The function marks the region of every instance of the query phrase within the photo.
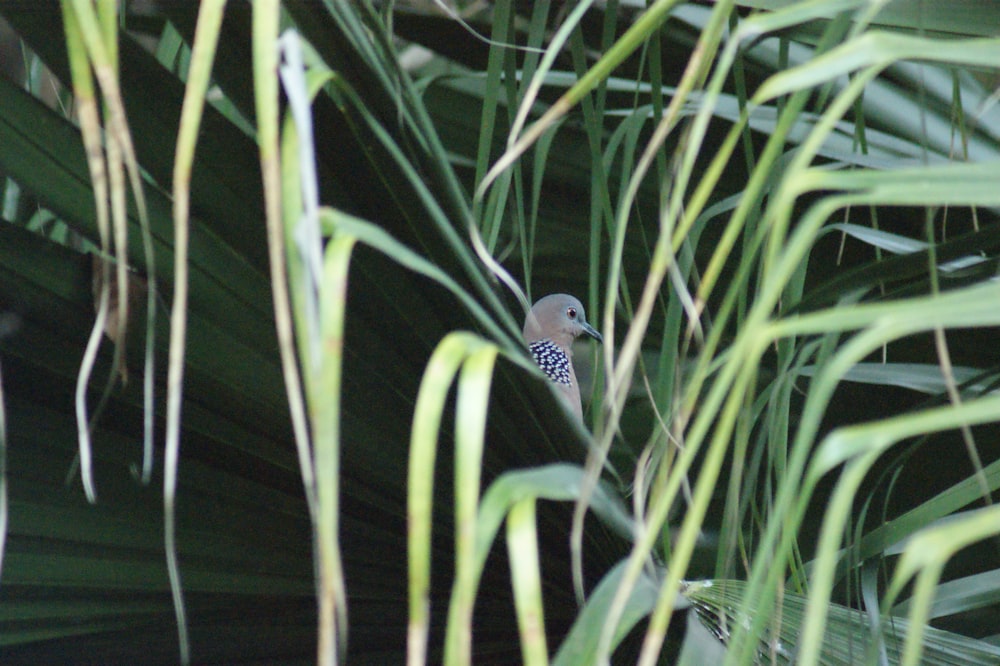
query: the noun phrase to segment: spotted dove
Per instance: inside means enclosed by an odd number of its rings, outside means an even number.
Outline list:
[[[578,418],[582,419],[582,409],[580,391],[572,361],[572,343],[580,334],[587,334],[602,343],[602,337],[586,320],[584,309],[579,300],[567,294],[553,294],[540,299],[535,303],[525,321],[523,335],[534,360],[549,378],[566,401],[568,407]]]

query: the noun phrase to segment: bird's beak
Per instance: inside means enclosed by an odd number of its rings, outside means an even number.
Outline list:
[[[581,325],[583,332],[596,340],[601,343],[603,343],[603,339],[600,333],[589,324],[584,321]]]

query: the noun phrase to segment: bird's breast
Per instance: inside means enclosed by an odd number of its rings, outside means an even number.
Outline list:
[[[553,382],[567,386],[572,384],[572,367],[568,354],[554,342],[548,339],[542,339],[529,344],[529,349],[536,363]]]

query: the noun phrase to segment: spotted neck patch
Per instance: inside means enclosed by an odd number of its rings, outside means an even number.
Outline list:
[[[549,339],[541,339],[530,344],[529,349],[535,361],[544,373],[554,382],[567,386],[571,385],[570,366],[570,360],[564,351],[557,345]]]

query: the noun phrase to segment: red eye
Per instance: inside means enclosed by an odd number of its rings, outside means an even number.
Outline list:
[[[577,316],[577,310],[573,307],[569,307],[567,310],[567,316],[571,319],[575,319]]]

